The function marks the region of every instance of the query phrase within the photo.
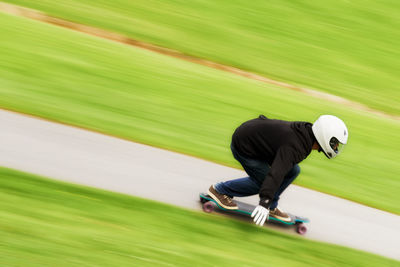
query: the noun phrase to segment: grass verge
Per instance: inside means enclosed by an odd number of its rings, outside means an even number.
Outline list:
[[[329,161],[321,154],[314,153],[302,165],[303,172],[297,183],[305,186],[399,214],[400,210],[399,179],[400,167],[397,160],[400,143],[397,134],[400,130],[400,123],[330,103],[324,103],[319,100],[291,90],[287,90],[213,69],[139,49],[82,34],[31,20],[8,15],[0,14],[1,34],[0,50],[8,52],[0,54],[0,107],[26,113],[77,126],[196,156],[228,165],[239,167],[229,152],[230,137],[234,129],[242,122],[262,114],[279,119],[315,121],[319,114],[332,113],[343,118],[349,126],[350,139],[345,151],[338,159]]]
[[[157,266],[201,266],[206,262],[213,266],[263,266],[267,265],[288,266],[366,266],[398,266],[398,262],[382,257],[342,247],[312,241],[275,232],[265,228],[261,229],[255,226],[223,217],[204,214],[129,196],[58,182],[0,167],[0,246],[2,266]]]
[[[398,68],[400,39],[398,16],[400,9],[400,2],[393,0],[375,1],[371,0],[337,1],[333,0],[319,1],[282,1],[208,0],[204,1],[120,0],[112,1],[78,0],[51,1],[47,0],[5,0],[8,2],[40,10],[58,17],[124,34],[130,37],[178,50],[188,54],[263,74],[271,78],[294,84],[332,93],[389,113],[400,115],[400,94],[397,86],[400,82],[397,69]]]

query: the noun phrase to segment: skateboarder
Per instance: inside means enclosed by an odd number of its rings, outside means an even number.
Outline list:
[[[281,194],[293,181],[300,172],[299,163],[303,160],[314,150],[322,151],[329,159],[336,157],[348,141],[348,130],[343,121],[333,115],[321,115],[314,124],[307,122],[293,122],[270,119],[261,114],[259,117],[245,122],[236,129],[232,137],[231,148],[234,158],[240,162],[249,177],[221,182],[211,186],[208,191],[209,196],[215,200],[222,208],[233,210],[239,207],[232,201],[232,197],[241,197],[259,194],[260,199],[259,204],[254,210],[251,216],[256,224],[262,226],[270,215],[284,221],[291,221],[290,215],[278,209],[278,201]]]

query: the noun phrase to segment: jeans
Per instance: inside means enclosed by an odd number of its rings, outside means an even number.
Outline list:
[[[218,183],[215,185],[215,189],[221,194],[227,195],[231,197],[242,197],[254,195],[259,193],[262,184],[268,173],[271,168],[267,162],[249,158],[242,155],[234,148],[233,144],[231,144],[231,148],[234,158],[240,162],[249,177],[241,178]],[[285,189],[291,184],[300,172],[300,167],[296,163],[293,168],[287,173],[282,182],[279,188],[275,194],[270,206],[271,211],[277,207],[280,196]]]

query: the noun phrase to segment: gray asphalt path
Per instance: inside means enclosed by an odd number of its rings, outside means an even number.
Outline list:
[[[198,193],[207,189],[211,184],[221,180],[236,178],[246,176],[243,171],[226,167],[199,159],[76,128],[50,122],[6,111],[0,109],[0,165],[61,180],[152,199],[192,209],[200,210]],[[279,206],[290,212],[311,218],[306,238],[347,246],[400,260],[400,216],[395,215],[297,186],[292,185],[285,191]],[[275,226],[268,226],[292,234],[294,230]],[[257,203],[257,197],[250,197],[245,200],[253,204]]]

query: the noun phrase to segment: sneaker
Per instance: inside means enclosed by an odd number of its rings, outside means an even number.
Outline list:
[[[232,198],[231,198],[226,195],[218,193],[215,189],[213,185],[209,188],[208,193],[208,195],[214,200],[222,207],[226,209],[233,210],[238,209],[238,207],[232,200]]]
[[[287,213],[283,212],[277,208],[276,208],[272,210],[271,209],[269,215],[275,218],[285,222],[291,222],[292,220],[292,219]]]

